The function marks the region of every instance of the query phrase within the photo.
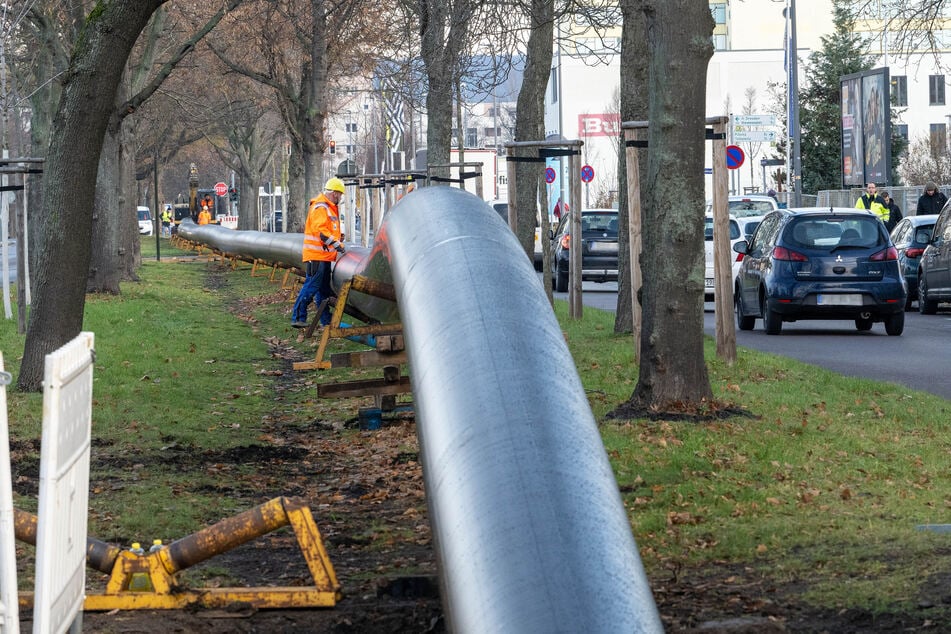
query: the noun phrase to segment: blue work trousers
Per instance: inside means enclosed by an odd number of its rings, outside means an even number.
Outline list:
[[[306,278],[301,288],[293,308],[292,321],[306,322],[309,303],[313,300],[318,307],[323,300],[333,295],[331,284],[331,275],[332,269],[330,261],[307,261],[305,265]],[[328,308],[320,316],[320,325],[326,325],[330,323],[331,313]]]

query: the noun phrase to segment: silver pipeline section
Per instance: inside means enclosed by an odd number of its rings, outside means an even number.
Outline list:
[[[409,194],[388,212],[370,254],[351,271],[395,286],[411,371],[419,442],[444,606],[450,631],[506,633],[599,632],[651,633],[663,630],[608,458],[573,361],[536,272],[513,233],[489,206],[470,193],[447,187],[430,187]]]

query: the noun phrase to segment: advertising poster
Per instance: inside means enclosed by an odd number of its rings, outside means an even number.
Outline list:
[[[843,187],[862,187],[870,181],[883,186],[889,184],[890,172],[891,132],[890,123],[889,80],[887,67],[846,76],[840,78],[841,94],[841,125],[842,177]]]
[[[864,185],[864,156],[862,140],[862,120],[860,106],[861,79],[857,78],[841,80],[841,96],[842,144],[842,163],[843,185],[847,187]]]

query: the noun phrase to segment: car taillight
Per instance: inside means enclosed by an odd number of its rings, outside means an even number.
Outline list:
[[[570,234],[565,234],[561,239],[560,244],[562,248],[566,250],[570,248]]]
[[[905,253],[906,257],[912,258],[916,258],[921,257],[924,251],[924,248],[916,247],[906,249]]]
[[[897,250],[893,245],[884,250],[874,254],[868,258],[872,261],[893,261],[898,259],[898,254]]]
[[[808,257],[800,253],[781,246],[778,246],[773,248],[772,255],[773,259],[778,260],[789,261],[804,262],[808,261]]]

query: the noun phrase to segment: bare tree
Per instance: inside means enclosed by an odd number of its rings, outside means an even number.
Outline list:
[[[638,382],[630,400],[631,404],[654,411],[679,411],[697,408],[713,397],[703,351],[704,219],[705,100],[703,91],[684,91],[684,86],[705,86],[706,70],[713,51],[710,35],[714,26],[708,3],[701,0],[651,0],[644,2],[647,39],[650,51],[648,161],[645,185],[643,277],[643,325]]]
[[[908,183],[926,183],[931,182],[941,184],[951,183],[951,158],[943,139],[938,142],[929,136],[922,136],[913,140],[908,149],[907,155],[899,169],[902,179]]]
[[[623,17],[622,43],[620,65],[619,103],[621,121],[648,120],[648,60],[646,22],[642,0],[621,0],[619,4]],[[619,140],[620,147],[618,172],[619,192],[619,265],[618,301],[615,320],[615,332],[629,332],[633,331],[632,292],[640,293],[640,289],[631,289],[631,270],[629,242],[629,217],[626,149],[622,135]],[[646,182],[646,158],[643,154],[639,157],[640,175],[639,179],[642,184]]]
[[[527,8],[530,27],[526,51],[526,59],[522,85],[517,101],[516,127],[515,132],[517,141],[544,140],[544,111],[545,93],[548,83],[553,56],[554,18],[554,0],[532,0]],[[516,165],[516,192],[509,192],[509,199],[514,201],[516,209],[533,211],[518,214],[515,233],[529,257],[533,258],[534,248],[535,210],[537,205],[539,182],[539,177],[544,167],[544,163],[520,162]]]
[[[42,215],[52,220],[42,225],[44,250],[39,254],[33,306],[30,315],[18,386],[20,390],[35,391],[41,387],[45,355],[69,341],[82,327],[86,287],[85,280],[89,266],[96,177],[104,134],[114,108],[117,91],[131,48],[153,13],[166,0],[140,0],[136,2],[101,3],[86,17],[79,41],[82,45],[74,49],[63,83],[62,95],[53,120],[43,182],[44,193]]]

